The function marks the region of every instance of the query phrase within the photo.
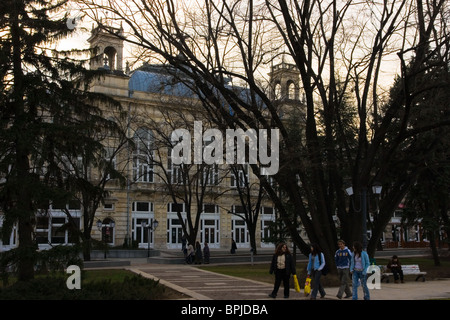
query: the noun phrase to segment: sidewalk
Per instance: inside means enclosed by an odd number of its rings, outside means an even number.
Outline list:
[[[161,284],[186,294],[188,300],[274,300],[267,295],[272,291],[273,285],[266,283],[224,275],[204,270],[188,265],[164,265],[147,263],[143,261],[133,261],[131,265],[127,269],[145,277],[159,280]],[[450,279],[441,279],[443,280],[417,281],[408,281],[402,284],[388,283],[381,283],[381,288],[370,290],[371,300],[418,300],[441,299],[450,299]],[[301,290],[299,293],[291,288],[289,300],[309,300],[309,297],[305,297],[302,284],[300,284]],[[338,288],[330,287],[325,289],[327,294],[324,299],[317,300],[339,300],[336,296]],[[282,290],[283,286],[281,286],[277,300],[284,300]],[[361,301],[363,296],[361,286],[358,291],[358,296]]]

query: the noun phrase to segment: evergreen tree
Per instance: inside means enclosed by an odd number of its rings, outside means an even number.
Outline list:
[[[100,167],[99,158],[104,148],[98,139],[98,132],[121,132],[114,121],[106,120],[99,107],[100,103],[111,105],[110,109],[120,106],[111,99],[87,91],[90,81],[101,75],[98,71],[85,70],[83,60],[72,58],[68,53],[58,52],[52,47],[57,41],[69,35],[75,30],[67,27],[67,0],[5,0],[0,3],[1,16],[0,21],[1,47],[0,58],[1,90],[0,124],[1,128],[0,145],[0,200],[4,217],[2,233],[3,239],[10,235],[12,226],[17,222],[18,232],[18,276],[20,280],[28,280],[34,278],[34,264],[37,246],[33,238],[36,212],[40,209],[46,209],[52,201],[69,201],[83,186],[79,180],[71,179],[72,171],[65,170],[70,166],[74,168],[72,160],[83,156],[83,162]]]

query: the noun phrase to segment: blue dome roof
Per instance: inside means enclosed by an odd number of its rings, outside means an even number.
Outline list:
[[[152,93],[157,93],[167,95],[171,95],[183,97],[194,97],[195,95],[193,91],[184,83],[180,81],[177,77],[166,72],[165,71],[164,67],[153,67],[146,70],[138,69],[133,72],[129,80],[129,91],[142,91]]]
[[[130,77],[128,85],[131,92],[138,91],[181,97],[194,98],[198,98],[197,94],[188,87],[189,83],[193,85],[193,81],[185,76],[180,76],[180,72],[169,66],[165,65],[154,65],[144,64],[143,66],[133,71]],[[232,89],[238,97],[244,101],[250,102],[251,100],[250,92],[247,88],[236,86],[225,85],[228,89]],[[219,98],[222,102],[224,106],[229,108],[231,114],[235,113],[225,100]],[[261,104],[261,108],[266,108],[261,98],[257,95],[256,99],[256,103]],[[220,92],[217,89],[213,88],[212,89],[220,98],[221,96]],[[183,80],[179,81],[181,77]]]

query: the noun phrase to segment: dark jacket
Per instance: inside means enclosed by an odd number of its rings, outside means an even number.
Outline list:
[[[296,274],[296,271],[294,261],[292,255],[286,253],[285,256],[285,266],[286,274],[288,275],[292,274]],[[278,256],[274,254],[272,258],[272,260],[269,273],[271,274],[277,270],[277,258]]]
[[[400,261],[399,263],[399,260],[395,261],[392,258],[387,265],[387,268],[391,270],[392,271],[397,271],[397,272],[403,269],[402,268]]]

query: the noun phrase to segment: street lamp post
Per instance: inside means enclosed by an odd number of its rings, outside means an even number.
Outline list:
[[[102,232],[102,239],[104,243],[104,259],[106,259],[106,252],[107,244],[106,233],[104,237]],[[102,231],[103,224],[101,220],[99,219],[97,222],[97,227],[99,231]],[[110,221],[109,226],[104,226],[107,228],[113,228],[115,227],[115,223],[114,221]],[[110,231],[108,230],[107,230],[108,232]]]
[[[357,212],[361,211],[362,217],[362,242],[363,250],[367,249],[368,242],[367,235],[367,198],[368,196],[366,187],[362,187],[361,190],[360,195],[360,199],[361,207],[358,211],[355,206],[354,204],[353,206],[354,208],[356,212]],[[372,193],[378,195],[380,195],[382,190],[382,186],[377,183],[372,186]],[[345,189],[346,194],[351,197],[354,194],[352,186],[349,187]]]
[[[148,227],[147,226],[147,223],[144,220],[141,224],[144,229],[146,228],[147,227],[147,240],[148,244],[147,256],[150,257],[150,230],[155,231],[159,223],[156,219],[151,223],[153,224],[149,224]]]

